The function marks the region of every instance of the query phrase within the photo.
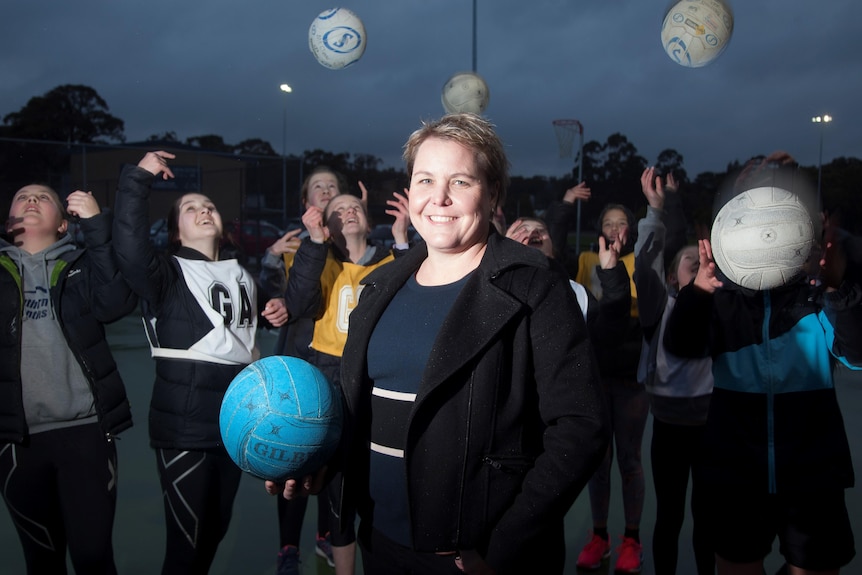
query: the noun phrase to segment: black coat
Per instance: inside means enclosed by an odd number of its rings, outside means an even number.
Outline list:
[[[132,426],[132,416],[124,385],[106,339],[104,325],[122,318],[135,308],[137,301],[116,268],[110,244],[111,215],[105,210],[100,215],[80,220],[86,248],[63,253],[55,268],[50,288],[50,296],[68,345],[81,366],[93,393],[100,426],[107,436],[115,435]],[[7,256],[0,256],[0,293],[4,294],[0,308],[0,398],[0,442],[22,442],[27,434],[23,404],[20,368],[22,299],[20,277],[13,261]]]
[[[432,349],[408,423],[405,454],[413,548],[425,552],[477,549],[497,572],[562,572],[564,551],[563,518],[603,457],[611,435],[584,318],[565,276],[551,267],[543,254],[492,233],[480,266],[468,280],[442,326]],[[391,300],[428,255],[422,243],[400,258],[367,277],[358,307],[352,312],[342,371],[349,426],[347,450],[351,457],[344,471],[345,500],[355,502],[360,515],[367,517],[369,410],[371,383],[366,377],[368,344],[377,322]]]
[[[148,200],[154,175],[139,166],[127,165],[121,174],[115,207],[114,242],[118,265],[125,279],[143,302],[147,317],[152,316],[158,319],[156,330],[148,330],[163,348],[186,351],[216,328],[205,310],[216,305],[211,301],[202,301],[190,290],[178,260],[209,262],[204,254],[183,246],[172,256],[156,253],[149,241],[148,228]],[[245,367],[245,363],[222,363],[193,359],[156,357],[156,375],[149,413],[149,433],[151,447],[187,450],[215,449],[223,445],[218,422],[223,395],[234,377]],[[234,302],[233,325],[240,323],[239,315],[244,318],[244,329],[256,329],[257,307],[252,305],[250,310],[240,311],[243,302]],[[256,291],[254,284],[248,284],[249,303],[253,305]],[[234,265],[229,262],[210,262],[214,267]]]

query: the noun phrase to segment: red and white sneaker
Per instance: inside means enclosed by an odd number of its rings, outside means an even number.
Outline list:
[[[617,548],[618,558],[615,567],[616,573],[631,574],[636,574],[641,572],[643,559],[643,552],[642,545],[634,539],[622,536],[623,543]]]
[[[593,534],[590,540],[584,547],[578,556],[577,565],[578,568],[589,570],[597,570],[601,565],[603,560],[609,558],[611,550],[611,546],[609,540],[605,539],[600,536]]]

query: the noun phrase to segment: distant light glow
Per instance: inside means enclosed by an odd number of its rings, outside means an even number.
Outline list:
[[[285,83],[284,83],[280,85],[280,90],[287,93],[291,93],[293,91],[292,90],[291,86]]]
[[[812,122],[815,123],[827,123],[831,122],[833,118],[829,115],[824,115],[822,116],[818,116],[812,117]]]

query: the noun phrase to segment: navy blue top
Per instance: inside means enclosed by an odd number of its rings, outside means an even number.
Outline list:
[[[370,496],[374,503],[373,526],[387,537],[407,547],[412,547],[409,523],[406,475],[404,462],[405,432],[422,376],[436,337],[444,320],[470,274],[457,282],[441,286],[420,286],[413,275],[394,297],[377,324],[369,342],[368,353],[368,373],[373,385],[371,406],[372,416],[370,470]]]

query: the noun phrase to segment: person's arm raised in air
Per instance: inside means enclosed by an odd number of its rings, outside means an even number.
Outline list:
[[[555,251],[560,259],[560,263],[564,266],[572,278],[576,277],[577,273],[579,255],[569,248],[568,239],[569,232],[576,217],[577,210],[576,201],[588,201],[591,197],[591,191],[585,182],[581,182],[566,190],[561,201],[552,202],[547,211],[545,217],[550,237]]]
[[[150,187],[155,178],[170,179],[175,177],[167,162],[176,156],[166,151],[147,152],[136,166],[128,165],[123,168],[119,181],[115,205],[112,240],[117,259],[117,264],[122,274],[139,297],[155,305],[160,302],[162,295],[161,287],[165,285],[163,278],[170,273],[169,267],[163,259],[158,257],[156,251],[149,241],[149,223],[148,219]]]
[[[637,288],[639,315],[642,326],[648,338],[659,323],[666,307],[667,295],[665,262],[666,221],[668,217],[664,210],[665,192],[660,176],[656,175],[654,167],[646,168],[641,177],[641,187],[648,204],[646,216],[638,222],[638,239],[635,246],[635,269],[633,279]]]
[[[301,242],[298,236],[302,233],[302,229],[295,229],[287,232],[268,247],[261,260],[261,269],[258,281],[261,290],[267,297],[282,297],[286,288],[288,271],[285,262],[285,254],[295,254]]]
[[[94,316],[102,323],[108,323],[118,320],[134,310],[137,304],[137,299],[117,267],[116,260],[111,241],[112,223],[112,213],[108,210],[102,210],[91,192],[76,190],[67,197],[67,213],[76,217],[84,238],[84,245],[93,264],[91,272],[96,281],[91,282],[92,290],[90,304]]]
[[[408,228],[410,223],[408,208],[408,190],[404,189],[403,195],[393,191],[393,199],[387,200],[386,204],[391,207],[384,212],[393,217],[392,231],[394,242],[392,250],[394,255],[409,248]]]

